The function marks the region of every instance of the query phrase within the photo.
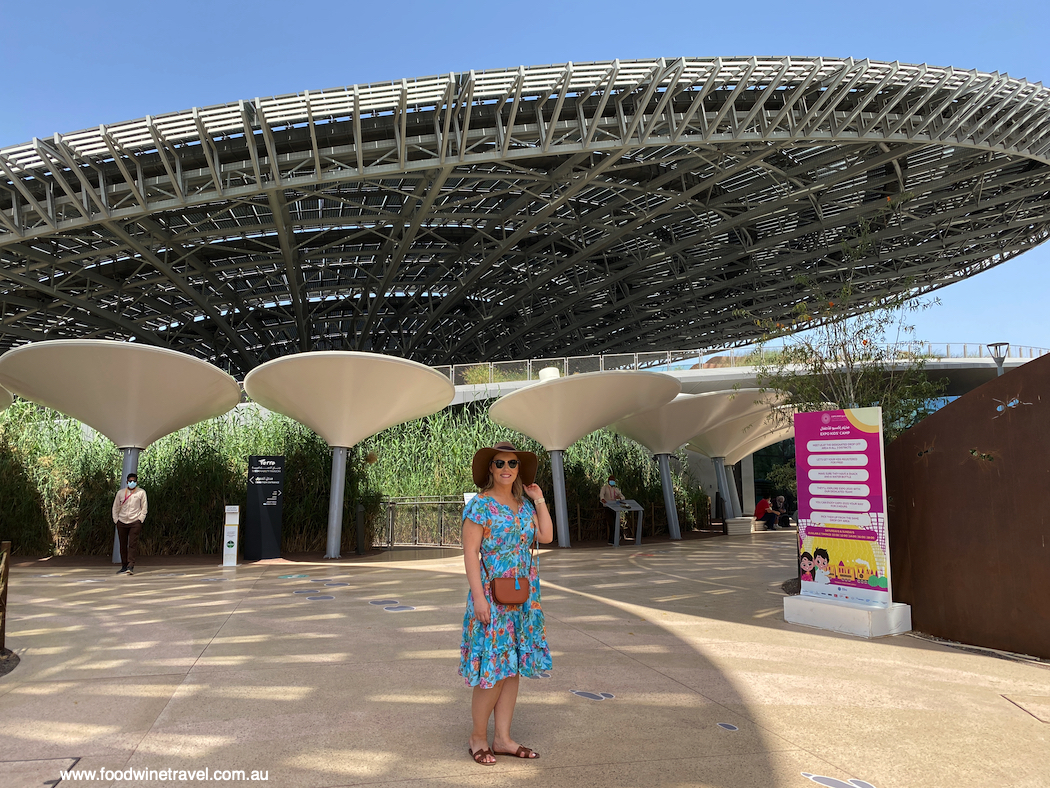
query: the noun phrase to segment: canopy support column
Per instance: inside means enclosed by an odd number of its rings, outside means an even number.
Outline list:
[[[743,517],[744,515],[737,487],[735,473],[733,465],[725,468],[730,496],[733,504],[734,514],[735,517]]]
[[[570,547],[569,529],[567,513],[567,504],[562,450],[550,450],[550,456],[554,490],[557,537],[559,547],[566,548]]]
[[[121,476],[118,489],[124,487],[129,474],[137,474],[137,470],[141,453],[141,449],[136,447],[122,447],[120,450],[122,454],[122,467]],[[121,564],[119,546],[119,535],[115,526],[112,560],[114,564]]]
[[[715,469],[717,488],[724,504],[726,519],[731,519],[737,516],[737,512],[734,511],[733,500],[730,496],[725,465],[724,461],[725,457],[712,457],[714,463]]]
[[[681,534],[669,464],[670,454],[657,454],[659,465],[670,538],[674,540],[681,540]]]
[[[347,456],[348,451],[347,447],[332,447],[332,468],[330,502],[329,510],[326,559],[340,559],[341,534],[345,492],[345,483]]]

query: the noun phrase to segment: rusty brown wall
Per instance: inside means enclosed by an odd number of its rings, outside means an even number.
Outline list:
[[[896,601],[911,604],[914,629],[964,643],[1050,658],[1050,355],[1028,363],[964,395],[901,436],[888,447],[886,460],[893,595]]]

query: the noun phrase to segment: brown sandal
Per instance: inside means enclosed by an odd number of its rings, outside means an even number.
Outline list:
[[[525,759],[539,759],[540,754],[524,746],[519,746],[516,752],[497,751],[493,750],[493,755],[502,755],[515,757]]]
[[[477,751],[472,751],[468,746],[468,752],[474,761],[480,765],[488,766],[492,766],[496,764],[495,755],[490,749],[480,749]],[[490,761],[482,760],[486,756],[490,756],[494,759]]]

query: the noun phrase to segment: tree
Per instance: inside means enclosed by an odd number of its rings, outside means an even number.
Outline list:
[[[752,355],[761,389],[782,393],[785,408],[774,410],[771,420],[789,423],[794,412],[881,406],[886,443],[934,411],[946,387],[946,380],[931,380],[925,370],[926,358],[919,348],[910,316],[937,303],[917,297],[913,290],[874,298],[854,283],[864,268],[857,263],[879,257],[873,230],[891,220],[908,199],[889,203],[886,211],[871,222],[862,221],[857,231],[842,244],[836,259],[846,264],[842,281],[826,286],[806,277],[797,277],[799,298],[787,323],[754,318],[763,331],[763,341]],[[782,347],[770,349],[769,341],[782,338]]]

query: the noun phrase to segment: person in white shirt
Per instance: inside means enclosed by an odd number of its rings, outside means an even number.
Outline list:
[[[604,506],[607,503],[619,500],[626,500],[626,497],[619,488],[614,475],[610,475],[607,480],[606,484],[602,486],[599,496],[600,503]],[[613,530],[616,518],[616,512],[612,509],[606,508],[607,532],[607,539],[609,544],[613,544]]]
[[[146,493],[137,483],[137,474],[131,472],[127,477],[126,486],[119,490],[114,500],[112,511],[113,520],[117,527],[120,554],[122,566],[118,574],[133,575],[138,552],[138,542],[143,523],[147,514],[148,505]]]

